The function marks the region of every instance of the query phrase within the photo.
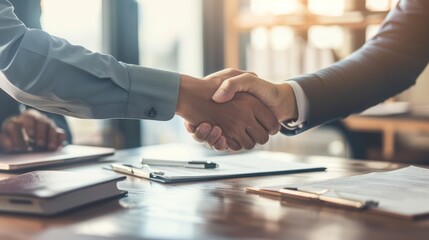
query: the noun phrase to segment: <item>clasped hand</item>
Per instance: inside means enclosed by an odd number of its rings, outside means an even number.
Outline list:
[[[288,84],[273,84],[258,78],[255,74],[233,69],[226,69],[205,77],[203,81],[187,76],[182,76],[179,98],[177,109],[177,114],[181,116],[186,120],[185,125],[188,131],[193,134],[194,139],[201,142],[205,142],[217,150],[230,150],[251,149],[257,144],[264,144],[269,140],[269,136],[277,133],[280,128],[279,122],[297,115],[295,109],[291,107],[287,108],[285,104],[295,106],[293,91]]]

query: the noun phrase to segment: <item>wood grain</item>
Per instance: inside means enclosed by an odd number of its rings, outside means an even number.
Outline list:
[[[276,200],[244,192],[245,187],[256,186],[279,185],[288,183],[326,179],[353,175],[376,171],[392,170],[404,166],[395,163],[368,161],[356,161],[326,157],[306,156],[293,158],[284,161],[294,161],[322,163],[329,169],[325,172],[319,172],[236,179],[175,184],[162,184],[131,177],[120,183],[119,187],[129,191],[128,197],[110,200],[48,218],[0,213],[0,239],[160,239],[229,239],[233,238],[244,239],[368,239],[427,239],[429,232],[429,220],[409,221],[357,211],[352,211],[345,209]],[[101,162],[82,165],[70,165],[55,169],[75,171],[87,171],[91,170],[104,171],[100,168],[113,160],[134,161],[147,152],[157,154],[151,147],[120,151],[111,158]],[[202,152],[195,151],[195,157],[201,156]],[[161,152],[169,149],[157,148]]]

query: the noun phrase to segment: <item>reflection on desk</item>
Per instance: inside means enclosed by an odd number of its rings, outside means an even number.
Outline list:
[[[265,186],[327,179],[378,171],[393,170],[404,166],[400,164],[370,161],[366,162],[326,157],[308,156],[291,160],[312,163],[323,163],[328,168],[327,172],[318,172],[260,177],[244,178],[167,185],[131,177],[119,184],[120,188],[129,191],[129,195],[125,198],[105,202],[52,218],[43,218],[0,214],[0,239],[121,239],[214,239],[234,238],[251,239],[400,239],[427,239],[429,232],[429,220],[417,221],[406,221],[342,209],[284,202],[280,203],[271,199],[245,193],[244,188],[252,186]],[[114,157],[100,162],[81,165],[67,166],[68,170],[77,172],[98,169],[102,171],[101,167],[111,163],[110,159],[134,160],[149,152],[157,154],[149,147],[119,151]],[[156,147],[160,152],[168,150],[168,148]],[[203,154],[199,151],[195,151],[196,155]]]

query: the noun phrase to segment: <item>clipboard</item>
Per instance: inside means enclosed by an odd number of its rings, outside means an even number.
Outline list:
[[[210,169],[194,169],[182,167],[162,166],[153,166],[146,164],[141,164],[140,162],[126,163],[115,163],[110,166],[110,170],[112,170],[129,175],[144,178],[163,183],[173,183],[195,181],[211,180],[231,178],[260,176],[318,171],[323,171],[326,169],[323,165],[308,163],[301,163],[296,161],[295,156],[291,160],[291,155],[287,154],[262,151],[250,152],[252,153],[238,154],[216,157],[206,157],[196,160],[215,162],[220,165],[218,168]]]

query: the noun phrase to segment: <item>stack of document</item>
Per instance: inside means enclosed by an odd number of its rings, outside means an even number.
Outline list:
[[[429,216],[429,175],[429,169],[412,166],[388,172],[375,172],[363,175],[328,180],[316,182],[290,185],[265,187],[259,188],[248,188],[247,191],[269,195],[276,195],[286,199],[290,198],[299,199],[312,200],[322,203],[327,203],[369,210],[375,212],[413,219],[422,217]]]

